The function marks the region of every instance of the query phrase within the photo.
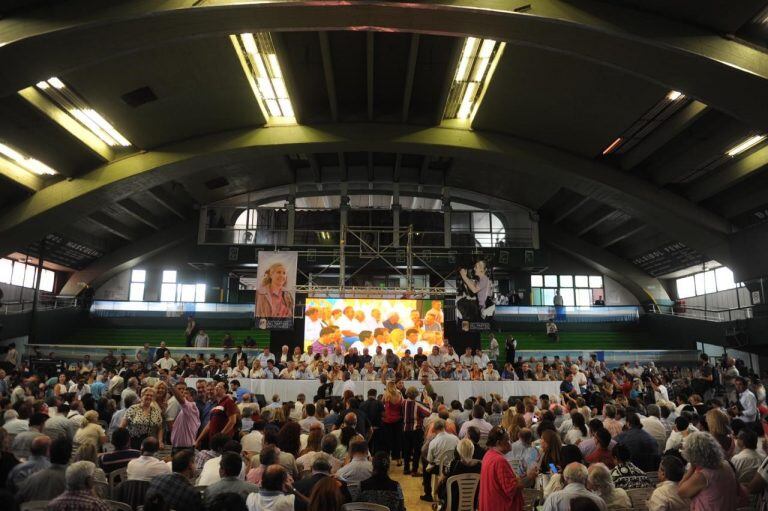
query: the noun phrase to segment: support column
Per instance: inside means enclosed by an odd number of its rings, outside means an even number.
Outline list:
[[[444,216],[444,248],[451,248],[451,233],[452,235],[451,226],[451,212],[452,210],[449,197],[445,196],[444,195],[443,199],[443,208],[442,208]]]
[[[340,217],[339,240],[339,287],[343,290],[345,286],[345,248],[347,235],[348,219],[348,213],[350,201],[349,197],[346,194],[346,189],[340,199]]]
[[[288,200],[287,209],[288,214],[287,229],[287,239],[286,243],[289,247],[293,247],[295,239],[295,196],[291,195]]]
[[[40,243],[40,248],[38,256],[38,262],[36,270],[35,282],[32,303],[32,308],[30,316],[29,330],[28,343],[31,344],[35,343],[36,337],[36,319],[37,309],[43,264],[45,255],[46,243],[44,238]]]
[[[393,247],[397,249],[400,245],[399,240],[400,218],[400,215],[402,208],[399,202],[399,187],[398,183],[395,183],[393,194],[392,210],[393,214],[392,232],[393,238]]]
[[[538,212],[530,212],[530,219],[532,223],[531,228],[532,249],[540,249],[540,241],[539,222],[540,218]]]

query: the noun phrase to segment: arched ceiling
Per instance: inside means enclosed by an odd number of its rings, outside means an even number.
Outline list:
[[[189,223],[197,206],[250,191],[301,183],[356,181],[438,184],[515,202],[539,212],[545,232],[569,234],[558,246],[598,265],[652,279],[639,287],[648,289],[658,271],[644,264],[646,253],[684,246],[690,261],[706,258],[729,264],[732,233],[761,221],[759,212],[768,207],[768,148],[760,145],[732,159],[724,152],[750,135],[768,132],[768,54],[734,35],[754,23],[766,1],[710,2],[705,10],[693,0],[677,2],[586,2],[480,0],[393,2],[172,0],[123,2],[15,0],[0,10],[0,139],[58,169],[60,177],[38,177],[0,161],[0,253],[37,251],[44,237],[92,249],[103,268],[110,257]],[[17,93],[52,75],[63,79],[132,141],[136,150],[117,154],[93,151]],[[227,35],[255,31],[271,31],[294,105],[298,126],[266,126]],[[469,131],[440,124],[448,90],[465,36],[504,40],[507,45]],[[122,96],[147,87],[156,99],[132,107]],[[630,140],[621,151],[603,157],[602,151],[619,136]],[[81,271],[76,260],[54,250],[48,256]],[[664,98],[672,90],[685,93],[673,105]]]

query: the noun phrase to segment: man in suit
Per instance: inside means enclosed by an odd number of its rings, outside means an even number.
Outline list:
[[[312,465],[312,472],[311,476],[300,480],[294,483],[294,489],[303,495],[307,496],[311,495],[313,489],[317,483],[327,477],[331,477],[331,467],[328,461],[323,457],[317,457]],[[351,497],[347,485],[343,481],[339,480],[341,492],[345,503],[351,502]],[[306,511],[307,507],[307,502],[302,499],[295,499],[294,504],[294,511]]]
[[[231,359],[231,367],[237,367],[238,360],[243,359],[245,362],[245,366],[248,367],[247,354],[243,352],[241,345],[237,345],[235,353],[232,354]]]

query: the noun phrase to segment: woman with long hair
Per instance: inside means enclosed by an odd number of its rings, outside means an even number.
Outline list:
[[[307,511],[340,511],[344,503],[344,498],[341,492],[341,485],[340,481],[332,477],[324,477],[315,485],[310,494],[307,506]]]
[[[541,447],[539,461],[540,472],[545,473],[551,473],[549,465],[550,463],[557,467],[561,467],[561,456],[562,444],[559,436],[557,432],[549,429],[542,432],[541,437]]]
[[[262,279],[261,285],[257,291],[256,316],[260,318],[291,317],[293,316],[294,301],[292,293],[284,289],[288,281],[287,271],[285,265],[279,261],[271,265],[265,272]]]
[[[515,414],[511,424],[509,428],[505,428],[508,432],[511,439],[517,439],[519,434],[520,430],[527,427],[526,422],[524,416],[519,414]]]
[[[402,466],[401,453],[401,442],[403,426],[403,416],[404,398],[393,381],[388,381],[383,395],[384,412],[382,418],[382,431],[383,449],[392,459],[397,461],[398,466]]]
[[[296,458],[299,454],[301,447],[301,442],[300,438],[301,432],[301,427],[296,421],[289,421],[283,425],[278,434],[278,441],[277,445],[282,452],[287,452],[291,454]]]
[[[306,447],[299,452],[299,457],[303,456],[309,453],[321,451],[321,445],[324,434],[322,426],[318,424],[314,424],[311,428],[307,437]]]
[[[482,371],[478,366],[476,363],[473,363],[469,372],[470,374],[470,380],[475,381],[483,381],[483,375]]]
[[[582,441],[588,438],[588,433],[584,415],[579,412],[572,412],[571,416],[573,427],[569,430],[565,436],[564,443],[566,444],[577,445]]]
[[[732,434],[729,417],[721,409],[713,408],[706,413],[705,420],[707,427],[707,431],[718,441],[725,454],[727,460],[734,454],[735,444]]]

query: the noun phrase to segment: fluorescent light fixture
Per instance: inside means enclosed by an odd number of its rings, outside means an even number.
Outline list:
[[[459,62],[451,86],[443,117],[444,120],[455,119],[472,121],[480,105],[505,46],[505,43],[489,39],[483,39],[468,37],[464,42]]]
[[[129,147],[133,145],[99,113],[94,109],[80,96],[57,77],[52,77],[36,84],[36,88],[54,102],[56,106],[105,143],[111,147]]]
[[[666,95],[666,99],[670,101],[677,101],[677,100],[685,97],[686,96],[682,93],[678,91],[672,90]]]
[[[296,124],[294,111],[274,45],[270,34],[265,32],[259,33],[245,33],[230,36],[245,73],[264,116],[270,124]]]
[[[734,157],[748,150],[761,142],[766,139],[766,135],[753,135],[735,146],[725,153],[729,156]]]
[[[604,149],[602,153],[603,155],[607,155],[613,152],[624,140],[622,137],[619,137],[613,141],[609,146]]]
[[[20,167],[36,175],[56,175],[57,172],[37,159],[26,156],[4,143],[0,143],[0,154]]]

